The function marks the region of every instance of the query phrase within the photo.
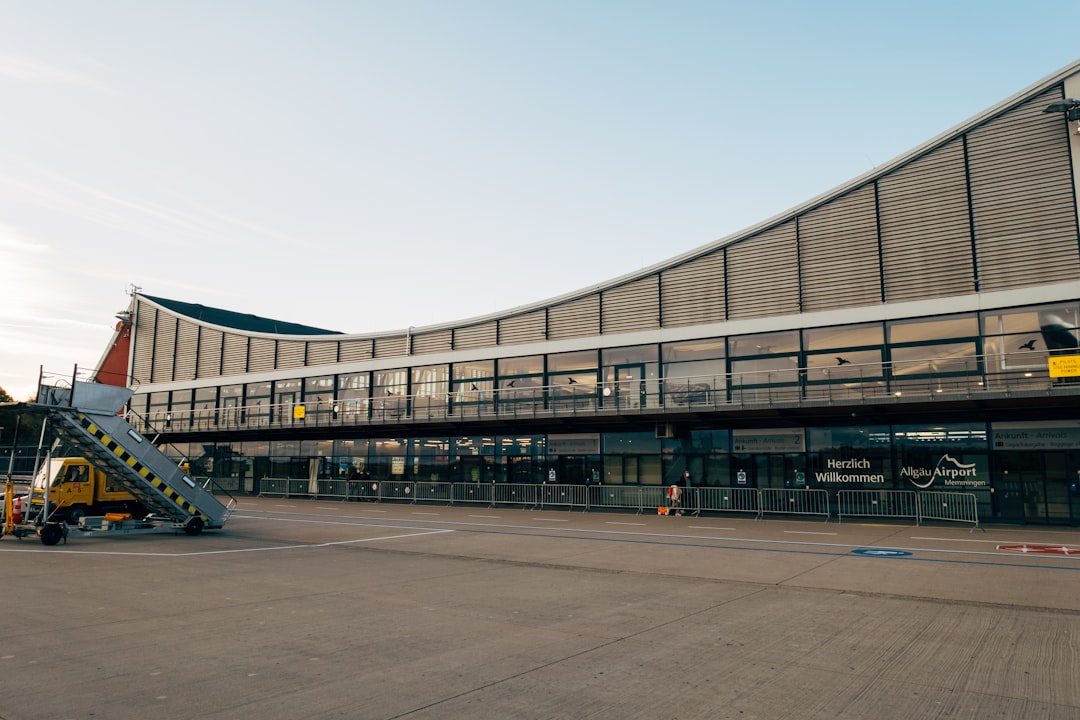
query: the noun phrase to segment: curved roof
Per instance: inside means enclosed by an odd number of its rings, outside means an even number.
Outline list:
[[[242,331],[286,335],[339,335],[339,331],[323,329],[246,314],[153,296],[143,295],[143,297],[162,306],[177,314],[210,324]]]

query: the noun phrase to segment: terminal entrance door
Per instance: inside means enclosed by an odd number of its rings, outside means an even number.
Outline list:
[[[995,457],[999,469],[995,483],[995,493],[997,497],[997,514],[1001,520],[1034,524],[1057,525],[1080,524],[1080,503],[1070,485],[1078,481],[1077,471],[1080,467],[1080,451],[1014,451],[997,453]]]

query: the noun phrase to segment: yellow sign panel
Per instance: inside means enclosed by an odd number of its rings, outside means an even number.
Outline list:
[[[1048,358],[1049,375],[1054,378],[1080,376],[1080,355],[1072,356],[1060,356]]]
[[[297,420],[305,418],[305,405],[293,405],[293,419],[297,419]]]

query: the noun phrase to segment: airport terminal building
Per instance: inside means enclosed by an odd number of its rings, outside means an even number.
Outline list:
[[[260,492],[268,478],[525,485],[603,483],[604,487],[664,487],[687,471],[700,487],[958,491],[975,494],[981,518],[1001,522],[1080,526],[1080,233],[1078,229],[1080,62],[1069,66],[866,175],[744,231],[640,271],[561,296],[477,318],[393,332],[345,334],[135,292],[96,370],[97,381],[132,387],[132,424],[192,463],[192,473],[220,478],[243,492]]]

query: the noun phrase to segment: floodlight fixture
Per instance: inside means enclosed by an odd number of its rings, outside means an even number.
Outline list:
[[[1067,98],[1056,102],[1048,106],[1043,112],[1046,113],[1065,113],[1067,121],[1074,121],[1077,123],[1076,130],[1080,135],[1080,99]]]

